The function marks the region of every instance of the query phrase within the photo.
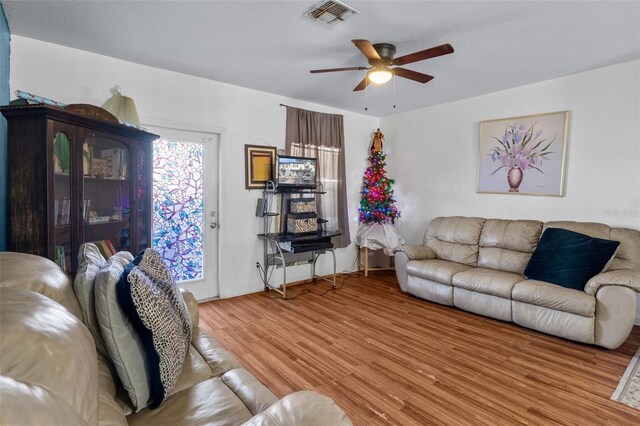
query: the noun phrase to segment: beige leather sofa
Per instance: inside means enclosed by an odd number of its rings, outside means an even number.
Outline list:
[[[199,327],[197,303],[190,293],[184,293],[192,319],[193,337],[186,363],[173,395],[156,410],[145,409],[133,414],[125,392],[121,388],[110,361],[97,353],[91,334],[82,322],[80,308],[69,279],[52,261],[36,256],[14,253],[0,253],[0,425],[32,425],[64,426],[79,425],[172,425],[351,425],[350,421],[331,399],[310,391],[295,392],[279,400],[210,335]]]
[[[636,292],[640,292],[640,231],[624,228],[613,228],[603,224],[574,222],[543,222],[528,220],[507,220],[470,217],[439,217],[429,223],[422,245],[403,246],[396,251],[396,272],[401,290],[424,299],[505,321],[513,322],[525,327],[576,341],[614,349],[621,345],[627,338],[633,326],[636,312]],[[543,231],[548,227],[562,228],[600,238],[621,241],[613,260],[603,272],[589,280],[583,291],[569,289],[541,281],[528,280],[523,273]]]

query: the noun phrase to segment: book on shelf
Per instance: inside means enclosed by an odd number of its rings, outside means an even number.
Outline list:
[[[111,256],[117,252],[113,244],[110,240],[97,240],[91,242],[96,245],[99,250],[106,260],[107,259],[111,257]]]
[[[63,225],[68,225],[70,221],[70,214],[71,200],[69,200],[65,198],[61,202],[61,219],[60,224]]]
[[[62,270],[66,272],[67,271],[69,266],[68,264],[68,260],[66,259],[65,250],[64,246],[56,246],[55,249],[55,262]]]
[[[71,200],[66,199],[60,200],[54,200],[54,226],[63,225],[68,225],[70,222]]]
[[[83,221],[88,224],[89,220],[91,204],[91,200],[90,199],[87,199],[83,200]]]
[[[117,251],[114,246],[111,240],[103,240],[107,245],[109,249],[113,256]]]

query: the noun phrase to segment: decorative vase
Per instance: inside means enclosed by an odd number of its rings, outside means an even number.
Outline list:
[[[522,181],[523,177],[523,171],[519,167],[515,166],[509,170],[507,175],[508,183],[510,187],[509,192],[519,192],[519,187]]]

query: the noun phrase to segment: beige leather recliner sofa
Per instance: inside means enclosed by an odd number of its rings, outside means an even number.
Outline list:
[[[28,254],[0,253],[0,425],[44,425],[54,426],[91,425],[117,426],[124,425],[260,425],[352,425],[347,416],[331,399],[311,391],[296,392],[279,400],[209,334],[200,328],[196,301],[189,292],[183,293],[192,321],[192,341],[184,367],[173,394],[159,408],[152,410],[146,408],[134,413],[109,360],[97,352],[93,338],[81,320],[82,316],[70,279],[50,260]]]
[[[471,217],[438,217],[429,223],[422,245],[405,245],[396,250],[396,272],[401,290],[421,298],[504,321],[513,322],[522,326],[568,339],[613,349],[621,345],[632,330],[636,313],[636,292],[640,292],[640,231],[624,228],[613,228],[603,224],[561,221],[545,223],[531,220],[508,220]],[[612,261],[604,271],[589,280],[583,291],[566,288],[545,282],[527,279],[523,273],[543,231],[549,227],[566,229],[594,237],[619,241],[620,245]]]

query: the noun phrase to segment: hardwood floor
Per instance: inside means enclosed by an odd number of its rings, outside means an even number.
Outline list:
[[[640,424],[640,412],[609,399],[640,342],[640,327],[636,327],[623,346],[614,351],[575,343],[423,300],[401,293],[393,272],[377,272],[366,278],[360,275],[349,277],[341,289],[322,295],[304,294],[293,300],[283,301],[273,291],[200,304],[201,326],[206,327],[254,374],[279,397],[298,390],[311,389],[331,397],[345,410],[355,425],[376,425],[389,424],[412,425],[436,424],[459,425],[565,424],[569,425],[606,424],[611,425]],[[326,282],[290,288],[293,295],[305,287],[319,294],[330,287]]]

